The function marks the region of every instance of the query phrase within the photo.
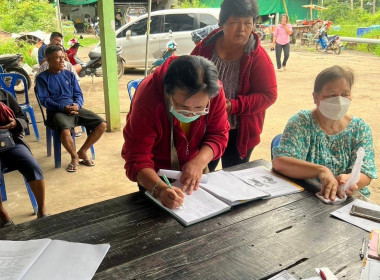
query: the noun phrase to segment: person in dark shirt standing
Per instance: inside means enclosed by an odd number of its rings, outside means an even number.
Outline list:
[[[47,110],[47,124],[50,128],[60,131],[60,137],[62,144],[71,156],[71,161],[67,168],[67,172],[75,172],[78,164],[82,164],[86,166],[94,166],[94,162],[87,154],[88,149],[99,140],[106,128],[106,123],[102,118],[91,111],[83,108],[83,95],[76,78],[73,73],[64,69],[64,55],[60,47],[52,45],[48,47],[45,52],[46,57],[49,64],[49,69],[39,74],[36,79],[36,90],[41,103]],[[88,133],[88,137],[82,147],[76,152],[75,146],[71,136],[75,126],[84,125]]]

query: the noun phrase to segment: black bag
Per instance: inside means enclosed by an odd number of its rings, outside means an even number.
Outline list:
[[[16,146],[11,132],[9,130],[5,129],[0,129],[0,153],[9,149]]]

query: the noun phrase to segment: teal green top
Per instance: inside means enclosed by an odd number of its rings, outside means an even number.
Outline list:
[[[280,156],[292,157],[328,167],[335,176],[352,173],[351,172],[356,159],[356,153],[359,147],[363,147],[365,151],[361,172],[372,179],[377,179],[377,173],[374,160],[375,157],[374,152],[372,135],[370,127],[361,119],[356,117],[352,117],[350,122],[344,130],[337,134],[329,135],[322,131],[313,116],[311,110],[302,110],[292,117],[288,122],[283,133],[279,146],[273,148],[273,154],[274,158]]]

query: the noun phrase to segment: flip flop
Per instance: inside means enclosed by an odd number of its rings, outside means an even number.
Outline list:
[[[50,214],[41,215],[37,214],[37,219],[40,219],[50,216]]]
[[[76,165],[75,165],[71,163],[69,164],[68,165],[66,169],[67,172],[76,172],[77,170]]]
[[[11,226],[15,225],[13,221],[10,219],[5,222],[0,220],[0,228],[10,227]]]
[[[81,160],[80,159],[79,164],[84,165],[88,167],[92,167],[96,164],[90,159],[86,159],[88,160]]]

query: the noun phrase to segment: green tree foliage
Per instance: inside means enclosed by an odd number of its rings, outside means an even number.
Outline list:
[[[9,32],[17,33],[22,32],[29,32],[39,30],[49,33],[53,31],[57,30],[57,23],[55,7],[46,0],[21,0],[17,1],[13,0],[0,0],[0,29]]]
[[[179,1],[180,7],[183,8],[205,8],[208,7],[204,4],[203,4],[201,0],[181,0],[183,1]]]
[[[323,5],[329,9],[323,11],[323,19],[330,20],[334,22],[334,24],[357,24],[367,26],[379,24],[380,20],[380,9],[374,14],[367,9],[360,9],[360,1],[354,1],[354,11],[351,11],[350,5],[350,1],[332,0],[326,0]]]

